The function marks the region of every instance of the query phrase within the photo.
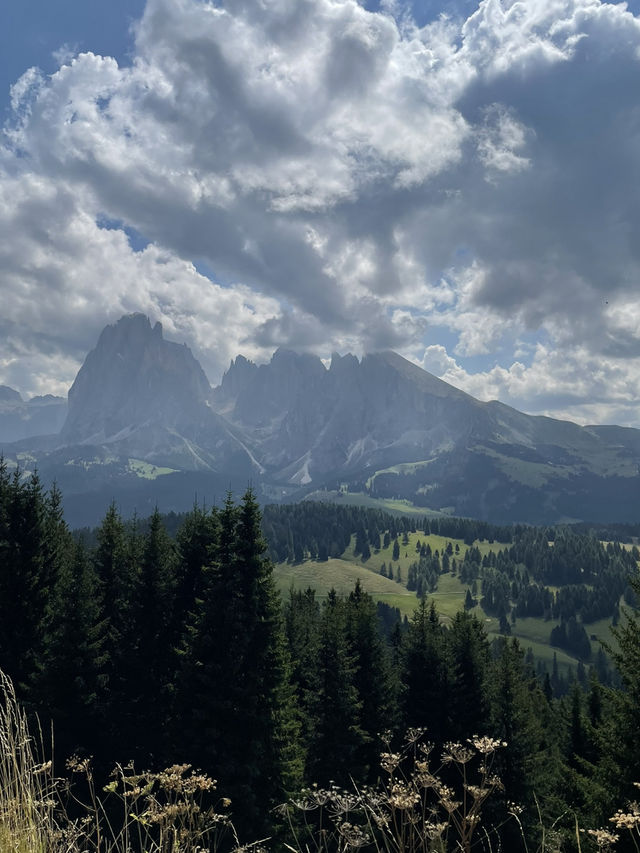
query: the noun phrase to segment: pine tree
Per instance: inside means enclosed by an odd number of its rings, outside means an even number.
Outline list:
[[[315,595],[315,590],[309,588],[305,591],[297,591],[292,588],[284,610],[285,630],[291,662],[291,680],[294,687],[299,715],[302,745],[309,745],[315,737],[316,720],[313,715],[319,688],[319,670],[318,666],[320,642],[320,607]]]
[[[607,788],[612,794],[613,801],[619,803],[633,798],[638,791],[632,787],[638,780],[638,768],[640,764],[640,741],[638,737],[640,730],[640,611],[624,608],[619,625],[611,629],[617,645],[607,647],[607,651],[613,660],[621,677],[625,689],[612,694],[608,724],[602,735],[605,739],[601,769],[607,781]],[[636,598],[640,600],[640,573],[631,578],[630,584]]]
[[[128,697],[128,713],[129,725],[123,727],[123,743],[135,757],[147,762],[152,758],[155,764],[167,759],[170,686],[173,680],[175,662],[173,654],[176,638],[172,632],[176,562],[175,546],[165,529],[157,507],[149,520],[149,529],[143,538],[138,571],[134,578],[131,600],[130,618],[125,639],[129,646],[125,661],[126,678],[125,691]]]
[[[115,747],[120,736],[120,720],[124,703],[122,679],[128,653],[125,642],[133,639],[135,631],[128,628],[130,620],[130,601],[133,582],[127,557],[127,546],[124,524],[113,502],[108,509],[97,534],[97,546],[92,555],[93,569],[97,579],[100,609],[99,618],[102,641],[103,667],[105,686],[102,710],[105,728],[114,736],[106,738],[106,748]]]
[[[465,611],[460,611],[454,618],[446,638],[448,647],[451,670],[450,705],[451,720],[450,737],[455,740],[463,740],[473,734],[482,734],[486,732],[488,724],[487,672],[489,664],[489,645],[484,628],[476,616]]]
[[[268,826],[268,810],[293,791],[300,782],[301,760],[298,742],[298,729],[281,613],[281,605],[273,577],[273,565],[266,555],[266,544],[262,536],[260,511],[252,490],[248,488],[239,507],[234,565],[241,594],[240,621],[245,652],[241,685],[243,696],[244,719],[241,734],[244,749],[249,760],[245,780],[247,795],[253,799],[256,825]]]
[[[415,612],[402,642],[402,682],[404,689],[402,699],[404,723],[406,727],[427,727],[429,739],[440,745],[450,739],[448,710],[450,695],[450,670],[443,630],[433,602],[428,606],[424,597]]]
[[[501,823],[507,818],[508,802],[516,802],[525,808],[523,820],[527,829],[535,822],[537,813],[536,796],[555,820],[557,810],[560,806],[556,792],[561,786],[559,751],[554,736],[560,725],[543,693],[533,672],[525,665],[523,653],[517,640],[499,638],[496,643],[496,655],[490,669],[490,722],[493,735],[506,743],[506,748],[499,751],[496,770],[505,788],[495,800],[494,822]],[[505,833],[515,849],[519,848],[519,830],[512,822],[505,825]]]
[[[175,626],[174,631],[176,637],[182,637],[187,623],[192,617],[198,600],[202,598],[205,582],[204,568],[209,564],[217,546],[219,534],[219,523],[217,510],[213,508],[208,512],[195,504],[193,508],[186,516],[176,535],[177,555],[176,583],[174,617]]]
[[[400,557],[400,548],[399,543],[397,538],[394,539],[392,554],[392,558],[394,561],[398,561]]]
[[[67,559],[63,562],[52,596],[51,608],[54,618],[50,626],[43,666],[38,683],[38,692],[46,712],[53,720],[58,754],[65,756],[84,751],[94,754],[102,745],[100,741],[105,721],[100,712],[100,701],[104,693],[105,677],[103,673],[104,657],[102,651],[103,636],[101,630],[96,576],[82,543],[71,543]]]
[[[203,577],[203,590],[182,656],[176,710],[185,730],[181,745],[190,760],[217,776],[220,790],[231,797],[234,820],[249,839],[271,832],[270,808],[285,799],[301,782],[301,755],[298,742],[298,725],[279,601],[260,528],[260,513],[251,489],[236,509],[229,494],[219,515],[220,529],[217,546],[212,550]]]
[[[0,487],[3,493],[2,504],[3,523],[5,539],[3,561],[0,567],[0,668],[12,678],[22,699],[30,696],[34,677],[43,659],[48,617],[48,602],[54,566],[46,564],[44,540],[46,505],[41,485],[36,473],[26,483],[22,483],[20,473],[17,469],[10,479],[6,473],[0,475]]]
[[[393,729],[397,726],[396,686],[392,675],[388,650],[381,636],[376,605],[370,595],[364,591],[359,580],[346,601],[346,634],[350,650],[354,657],[355,668],[354,683],[360,705],[360,727],[366,737],[359,752],[354,758],[354,764],[351,771],[353,778],[364,779],[377,773],[380,748],[379,733]]]
[[[315,725],[314,737],[309,747],[307,773],[310,781],[326,785],[331,779],[345,786],[349,782],[358,754],[368,739],[361,727],[361,714],[362,706],[355,683],[357,665],[355,656],[351,650],[346,635],[346,604],[332,589],[322,607],[321,632],[318,659],[319,689],[315,699],[313,710]]]

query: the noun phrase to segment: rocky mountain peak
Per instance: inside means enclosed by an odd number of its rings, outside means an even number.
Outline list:
[[[89,353],[69,392],[69,412],[61,434],[68,441],[105,441],[125,431],[130,431],[150,421],[171,427],[186,419],[196,417],[212,390],[200,365],[187,347],[164,339],[161,323],[151,325],[149,318],[141,314],[133,314],[121,318],[116,324],[107,326],[101,334],[95,349]]]
[[[214,390],[214,398],[217,406],[223,408],[231,402],[235,402],[238,396],[248,387],[255,376],[258,369],[256,365],[242,355],[238,355],[235,360],[232,360],[228,369],[224,374],[220,385]]]
[[[329,371],[331,375],[338,375],[353,374],[359,368],[359,362],[357,357],[350,353],[348,353],[343,356],[336,352],[333,352],[331,356],[331,361]]]

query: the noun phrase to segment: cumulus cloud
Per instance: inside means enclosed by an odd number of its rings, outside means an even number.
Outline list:
[[[49,383],[63,385],[102,325],[124,310],[142,310],[163,321],[168,333],[191,344],[214,380],[236,350],[261,359],[278,344],[326,352],[393,347],[472,393],[499,397],[528,410],[640,424],[629,390],[637,382],[640,362],[638,173],[640,164],[640,116],[636,92],[640,58],[640,21],[625,6],[586,0],[483,0],[476,7],[458,2],[455,14],[431,14],[423,27],[398,0],[372,12],[353,0],[230,0],[215,5],[204,0],[149,0],[135,31],[135,53],[129,67],[89,52],[68,58],[50,78],[31,68],[12,88],[12,111],[0,160],[0,216],[5,235],[0,276],[5,336],[0,358],[0,380],[41,391]],[[538,336],[537,347],[524,359],[514,354],[523,336]],[[150,244],[136,253],[127,238],[124,225]],[[447,350],[429,340],[440,328],[452,338]],[[194,262],[211,270],[213,282],[197,272]],[[100,228],[104,218],[124,226]]]

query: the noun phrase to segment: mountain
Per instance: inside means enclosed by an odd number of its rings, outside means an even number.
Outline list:
[[[13,442],[34,437],[59,433],[67,415],[67,401],[63,398],[50,395],[36,396],[25,402],[19,392],[5,385],[0,385],[0,443]]]
[[[480,402],[392,352],[373,353],[362,357],[333,355],[328,369],[317,357],[279,348],[268,364],[256,365],[239,355],[231,364],[219,387],[212,389],[197,360],[186,346],[165,340],[160,323],[153,326],[145,316],[134,313],[105,328],[69,391],[68,413],[58,435],[10,443],[1,439],[7,459],[28,469],[36,464],[44,482],[56,479],[64,493],[67,513],[74,523],[95,523],[111,499],[117,499],[125,512],[148,512],[156,501],[164,510],[188,508],[196,495],[209,501],[222,498],[228,488],[239,492],[251,481],[264,500],[296,499],[332,493],[336,500],[346,489],[379,499],[400,498],[432,510],[490,520],[544,523],[565,520],[635,521],[640,515],[640,430],[611,426],[582,427],[566,421],[526,415],[496,401]],[[27,406],[12,389],[0,388],[0,411]]]
[[[147,317],[139,313],[122,318],[117,324],[107,326],[101,334],[95,349],[88,354],[69,392],[69,411],[61,434],[66,443],[100,443],[117,441],[139,429],[158,424],[165,428],[175,428],[198,421],[211,390],[209,383],[200,365],[186,346],[164,340],[160,322],[152,327]]]
[[[541,522],[584,519],[633,520],[640,515],[640,430],[611,427],[581,427],[571,422],[527,415],[498,402],[480,402],[392,352],[369,354],[359,361],[353,356],[334,356],[327,371],[318,359],[278,350],[269,364],[248,369],[244,362],[234,362],[213,395],[213,406],[218,406],[228,420],[255,442],[254,453],[274,481],[317,489],[340,482],[378,498],[404,498],[424,507],[493,520]]]

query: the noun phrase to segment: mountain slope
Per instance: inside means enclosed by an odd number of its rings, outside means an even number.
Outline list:
[[[213,395],[213,406],[224,403],[225,416],[253,442],[254,454],[274,481],[312,489],[341,481],[378,498],[405,498],[429,508],[503,521],[546,521],[577,518],[632,519],[640,515],[640,431],[613,427],[582,427],[570,422],[524,414],[497,401],[483,403],[431,375],[390,351],[368,355],[359,361],[352,356],[334,356],[327,371],[318,359],[278,351],[268,365],[254,366],[236,360]]]
[[[278,349],[269,363],[257,366],[240,355],[232,362],[219,387],[212,390],[201,367],[188,348],[165,340],[159,323],[153,327],[144,315],[130,315],[105,328],[70,389],[68,415],[59,435],[8,444],[0,438],[7,460],[28,469],[36,465],[46,483],[56,478],[70,504],[87,524],[85,508],[105,506],[114,498],[143,512],[158,501],[164,510],[186,508],[196,495],[211,502],[230,488],[240,491],[251,481],[265,500],[299,499],[316,490],[347,489],[377,498],[402,498],[426,508],[495,521],[549,522],[574,519],[635,520],[640,516],[640,431],[612,426],[581,427],[570,422],[526,415],[498,402],[480,402],[392,352],[372,353],[360,359],[334,354],[328,370],[317,357]],[[25,406],[11,389],[0,389],[0,425],[2,407]]]

